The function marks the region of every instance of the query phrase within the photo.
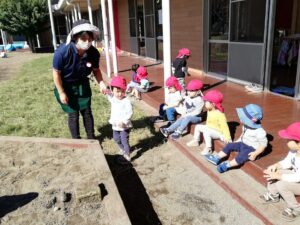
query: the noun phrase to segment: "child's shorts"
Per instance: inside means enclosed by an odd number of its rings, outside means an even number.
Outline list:
[[[223,152],[227,155],[229,155],[232,151],[237,152],[238,152],[238,154],[235,159],[236,161],[239,165],[244,163],[249,160],[249,157],[248,154],[256,150],[252,147],[247,145],[242,142],[232,142],[234,143],[229,143],[223,148]]]

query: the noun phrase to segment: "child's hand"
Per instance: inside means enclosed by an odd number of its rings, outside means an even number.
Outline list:
[[[255,152],[250,152],[248,155],[250,161],[254,161],[255,160],[257,156],[256,156]]]
[[[126,126],[123,122],[119,122],[118,124],[117,122],[117,126],[120,128],[125,128]]]
[[[276,172],[277,170],[277,166],[278,165],[274,164],[270,166],[264,171],[272,172]]]
[[[272,172],[265,170],[264,173],[265,173],[264,177],[269,181],[270,180],[280,180],[281,178],[281,174],[277,172]]]

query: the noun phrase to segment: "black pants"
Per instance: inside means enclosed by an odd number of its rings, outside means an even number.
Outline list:
[[[89,107],[85,109],[80,111],[81,116],[82,114],[83,120],[83,121],[86,133],[87,133],[87,138],[90,139],[95,139],[94,130],[94,121],[91,108]],[[68,113],[68,124],[71,135],[73,139],[80,139],[79,122],[79,110],[78,112]]]

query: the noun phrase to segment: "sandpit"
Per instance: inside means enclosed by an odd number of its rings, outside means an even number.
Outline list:
[[[0,210],[1,224],[36,224],[59,225],[66,224],[70,225],[77,224],[86,224],[90,225],[99,224],[130,224],[127,214],[109,169],[99,145],[96,141],[83,141],[63,139],[0,137],[0,178],[1,182],[0,197]]]

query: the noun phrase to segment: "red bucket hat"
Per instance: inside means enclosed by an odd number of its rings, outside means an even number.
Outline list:
[[[194,80],[191,80],[188,84],[186,88],[187,91],[194,91],[201,90],[203,88],[203,84],[202,81],[196,79],[192,79]]]
[[[210,90],[212,91],[208,91],[204,96],[203,99],[204,101],[208,101],[214,104],[217,109],[222,112],[224,112],[224,108],[222,106],[223,99],[223,95],[220,91],[216,90]]]
[[[126,79],[120,75],[116,75],[118,76],[113,77],[110,84],[112,87],[116,87],[122,89],[122,90],[126,90],[127,85],[126,83]]]
[[[300,122],[295,122],[290,125],[285,129],[281,130],[278,132],[279,136],[285,139],[300,141]]]
[[[187,48],[183,48],[181,49],[180,49],[177,56],[175,57],[178,58],[179,58],[185,55],[186,56],[190,56],[190,50]]]
[[[141,66],[139,67],[138,67],[137,71],[137,75],[138,75],[140,79],[146,79],[148,74],[147,69],[145,67]]]
[[[176,87],[174,88],[178,91],[181,91],[182,89],[182,87],[179,82],[175,76],[170,76],[166,81],[166,85],[168,88],[171,87]]]

